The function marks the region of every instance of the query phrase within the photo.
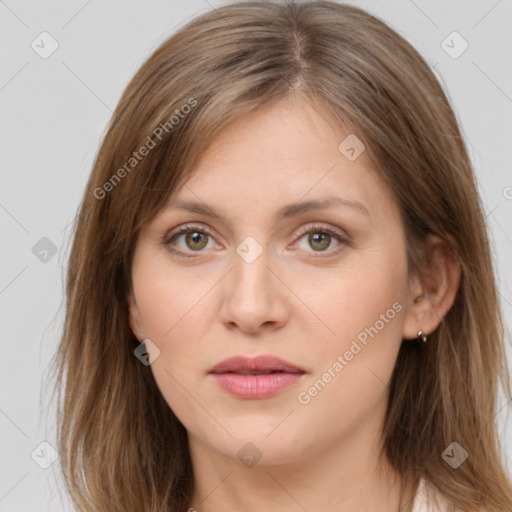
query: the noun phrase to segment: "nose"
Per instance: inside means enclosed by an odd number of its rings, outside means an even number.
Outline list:
[[[260,332],[269,332],[280,328],[287,322],[289,315],[288,304],[286,298],[290,293],[278,271],[272,263],[268,250],[265,249],[254,261],[249,262],[236,252],[233,257],[233,267],[223,281],[223,301],[220,314],[221,321],[230,329],[239,329],[246,333],[256,334]]]

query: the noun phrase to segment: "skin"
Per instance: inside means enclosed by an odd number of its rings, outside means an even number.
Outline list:
[[[428,334],[435,330],[453,302],[460,272],[440,239],[432,236],[427,245],[426,279],[407,275],[406,241],[397,203],[376,173],[370,168],[364,152],[354,161],[349,161],[337,148],[349,133],[333,125],[324,107],[301,99],[289,99],[260,109],[225,128],[203,156],[192,177],[170,198],[201,201],[222,212],[222,220],[173,208],[164,209],[138,234],[132,268],[134,292],[129,298],[131,328],[141,342],[148,337],[161,352],[150,367],[162,395],[187,430],[194,473],[194,493],[190,506],[201,512],[216,511],[307,510],[356,512],[369,511],[395,512],[412,498],[415,489],[403,489],[401,479],[380,454],[383,447],[380,434],[388,397],[388,386],[402,339],[414,339],[420,329]],[[230,396],[217,385],[207,371],[225,358],[240,354],[250,356],[272,353],[306,370],[300,382],[269,398],[246,400]],[[300,403],[297,396],[318,380],[366,327],[373,326],[397,302],[401,308],[308,404]],[[274,214],[280,207],[306,200],[321,199],[330,194],[363,203],[369,214],[348,207],[330,207],[274,222]],[[181,235],[170,245],[195,257],[189,258],[172,253],[161,241],[186,223],[212,230],[200,244]],[[311,226],[314,234],[320,232],[313,224],[333,228],[348,238],[348,244],[331,237],[316,243],[298,229]],[[258,242],[263,252],[249,264],[235,250],[248,235]],[[244,465],[236,454],[250,441],[262,458],[252,467]]]

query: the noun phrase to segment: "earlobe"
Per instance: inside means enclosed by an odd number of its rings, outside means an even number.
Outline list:
[[[436,330],[442,320],[454,303],[460,281],[461,267],[449,245],[442,239],[435,235],[429,235],[425,245],[425,261],[421,278],[416,277],[411,281],[407,312],[404,324],[402,338],[407,339],[417,338],[419,330],[428,335]]]

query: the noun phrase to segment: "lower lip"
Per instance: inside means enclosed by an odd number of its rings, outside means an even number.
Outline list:
[[[290,373],[282,372],[270,374],[260,375],[244,375],[232,373],[212,374],[219,386],[232,395],[240,398],[251,399],[267,398],[276,394],[283,389],[292,385],[298,381],[305,373]]]

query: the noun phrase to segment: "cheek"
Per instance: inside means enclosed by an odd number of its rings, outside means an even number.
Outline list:
[[[178,338],[185,341],[195,338],[194,334],[199,332],[199,321],[202,316],[205,296],[215,282],[211,274],[197,268],[192,271],[188,269],[182,270],[168,263],[165,254],[156,256],[144,255],[133,268],[133,277],[139,311],[145,328],[147,337],[155,341],[161,349],[166,349]],[[189,343],[181,343],[177,348],[188,347]],[[184,338],[183,331],[187,333]]]
[[[308,302],[330,329],[324,328],[324,334],[310,355],[314,372],[297,392],[295,399],[297,418],[309,425],[306,435],[310,438],[302,441],[308,446],[319,442],[311,432],[323,431],[326,439],[356,430],[368,419],[385,411],[387,386],[393,371],[400,344],[404,310],[400,294],[401,285],[398,276],[376,270],[357,273],[354,268],[352,275],[330,281],[327,294],[316,293],[308,296],[314,302]],[[287,435],[283,432],[283,443]]]
[[[342,268],[320,273],[315,276],[303,276],[294,283],[294,291],[300,297],[306,297],[305,301],[313,314],[304,315],[302,319],[297,319],[304,329],[310,332],[315,331],[323,334],[316,337],[315,352],[318,348],[321,354],[328,354],[348,350],[353,340],[358,339],[364,343],[365,338],[378,340],[382,346],[387,338],[392,342],[400,337],[402,319],[399,311],[404,309],[404,291],[406,284],[406,268],[405,261],[398,262],[385,255],[375,253],[354,263],[350,262]],[[368,331],[375,335],[375,328],[379,335],[372,338]]]
[[[157,259],[141,259],[138,267],[133,267],[133,277],[138,306],[146,336],[158,346],[160,353],[150,366],[157,386],[168,405],[180,420],[188,425],[205,422],[204,413],[193,406],[194,402],[191,398],[199,382],[201,358],[195,340],[200,340],[205,328],[204,300],[206,291],[213,285],[211,277],[190,279],[190,273],[178,271],[174,267],[171,275],[169,265]]]
[[[322,337],[323,342],[316,344],[314,353],[315,371],[308,383],[300,390],[304,393],[299,401],[312,417],[325,418],[326,411],[335,416],[343,417],[343,423],[356,425],[362,418],[373,411],[378,404],[382,405],[383,396],[392,373],[400,345],[405,307],[404,303],[407,280],[406,258],[398,253],[392,253],[388,250],[374,253],[356,263],[346,266],[342,272],[334,272],[308,293],[308,303],[327,326]]]

